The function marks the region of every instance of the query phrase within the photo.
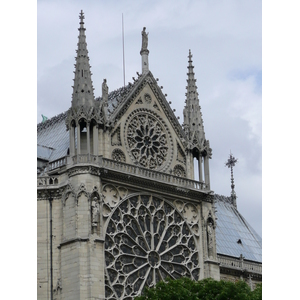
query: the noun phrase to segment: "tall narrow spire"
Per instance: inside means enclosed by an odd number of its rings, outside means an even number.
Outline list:
[[[193,180],[195,176],[194,161],[195,157],[198,161],[198,171],[199,181],[205,183],[206,189],[210,189],[210,183],[209,160],[212,156],[212,151],[208,140],[206,140],[205,135],[202,116],[198,95],[195,76],[193,69],[194,68],[192,58],[191,50],[189,50],[188,61],[188,74],[186,90],[187,89],[186,95],[185,106],[183,112],[184,116],[184,120],[183,127],[187,137],[188,153],[189,156],[187,169],[188,167],[190,171],[190,176]]]
[[[80,27],[78,28],[79,32],[78,41],[78,49],[76,50],[77,54],[75,68],[75,72],[74,70],[75,75],[74,82],[72,100],[72,107],[79,106],[93,106],[94,102],[94,90],[91,78],[92,72],[91,74],[88,53],[85,33],[84,22],[84,15],[82,9],[79,16],[80,22]]]
[[[189,50],[188,70],[188,76],[186,90],[187,88],[186,98],[186,102],[183,113],[184,113],[184,122],[183,126],[188,137],[191,142],[201,144],[205,140],[205,136],[203,122],[202,117],[201,108],[199,104],[198,92],[197,91],[196,80],[193,75],[195,75],[193,70],[194,66],[193,66],[191,50]]]
[[[233,172],[233,168],[237,162],[238,160],[230,153],[230,155],[226,163],[224,164],[229,168],[231,168],[231,195],[232,203],[236,208],[237,206],[236,199],[237,197],[234,188],[235,188],[234,181]]]

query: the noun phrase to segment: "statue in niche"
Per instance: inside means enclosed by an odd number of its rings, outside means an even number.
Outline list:
[[[141,48],[142,52],[144,50],[149,50],[147,49],[148,45],[148,33],[146,33],[146,27],[143,27],[143,31],[141,32],[142,36],[142,50]]]
[[[210,257],[211,258],[213,254],[213,225],[211,221],[209,221],[207,225],[207,237],[208,253],[208,257]]]
[[[106,79],[104,79],[102,85],[102,98],[105,104],[106,102],[107,104],[108,98],[108,87],[106,81]]]
[[[92,201],[91,209],[92,213],[92,227],[97,227],[98,223],[99,207],[98,201],[97,197],[94,197]]]

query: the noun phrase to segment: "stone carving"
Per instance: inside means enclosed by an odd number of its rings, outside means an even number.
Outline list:
[[[186,173],[184,167],[180,165],[176,165],[174,168],[173,172],[175,176],[182,177],[186,177]]]
[[[187,203],[184,207],[183,212],[182,212],[184,217],[188,222],[188,223],[192,224],[197,222],[198,221],[198,217],[197,208],[192,204]]]
[[[143,104],[143,102],[141,98],[142,97],[140,97],[135,104]]]
[[[113,207],[117,204],[119,200],[119,196],[117,188],[113,185],[111,184],[107,184],[103,186],[103,191],[102,191],[104,203],[108,205],[109,207]]]
[[[92,213],[92,227],[97,227],[99,220],[99,205],[97,197],[94,197],[92,201],[91,209]]]
[[[177,160],[182,163],[185,164],[186,164],[186,157],[184,152],[181,147],[180,147],[178,143],[177,144]]]
[[[124,152],[122,150],[118,149],[114,149],[112,153],[112,159],[119,162],[126,162],[126,158]]]
[[[106,79],[104,79],[102,85],[102,98],[104,102],[107,102],[108,100],[108,87],[106,81]]]
[[[209,221],[207,225],[207,239],[208,253],[208,257],[210,257],[211,258],[213,254],[213,225],[211,221]]]
[[[159,281],[169,277],[173,279],[179,278],[183,276],[198,280],[200,271],[199,264],[199,255],[194,237],[188,225],[179,212],[170,204],[166,200],[146,194],[132,196],[124,200],[117,206],[108,222],[105,239],[105,252],[106,276],[105,299],[131,299],[140,294],[145,286],[152,287]]]
[[[118,126],[116,130],[112,133],[111,138],[111,145],[114,146],[120,146],[122,145],[120,133],[120,126]]]
[[[160,110],[156,102],[154,102],[153,107],[159,111],[160,111]]]
[[[144,97],[146,103],[151,103],[152,100],[150,95],[149,94],[145,94]]]
[[[145,50],[149,50],[147,49],[148,45],[148,34],[150,33],[146,33],[146,27],[143,27],[143,31],[141,32],[142,36],[142,46],[141,51]]]
[[[141,166],[152,169],[161,169],[166,164],[168,153],[172,148],[170,149],[168,142],[171,138],[170,134],[167,130],[162,121],[155,117],[155,115],[144,112],[136,113],[133,112],[133,117],[129,117],[125,128],[127,137],[127,146],[129,154],[133,160]]]

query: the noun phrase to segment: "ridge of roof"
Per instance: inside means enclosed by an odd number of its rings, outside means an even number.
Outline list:
[[[37,124],[37,130],[38,132],[51,126],[59,121],[62,121],[66,119],[67,115],[67,111],[64,112],[59,114],[53,117],[48,119],[44,122],[41,122]]]

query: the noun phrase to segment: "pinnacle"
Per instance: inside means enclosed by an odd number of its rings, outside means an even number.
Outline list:
[[[86,40],[84,24],[84,14],[82,10],[79,15],[80,24],[78,40],[76,53],[77,52],[75,68],[75,75],[73,89],[72,102],[72,106],[83,105],[87,105],[92,106],[94,102],[93,83],[92,83],[90,67],[88,53]]]

